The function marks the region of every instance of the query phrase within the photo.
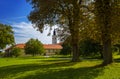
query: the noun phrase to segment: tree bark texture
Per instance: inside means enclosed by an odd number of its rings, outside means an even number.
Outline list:
[[[80,61],[79,57],[80,53],[79,55],[80,51],[79,53],[79,37],[77,36],[78,34],[74,35],[72,37],[72,56],[73,54],[72,61],[75,62]]]
[[[72,27],[71,25],[70,30],[72,38],[72,51],[73,49],[72,54],[73,54],[72,61],[75,62],[80,61],[79,56],[80,56],[79,47],[79,28],[80,26],[79,25],[81,16],[80,18],[80,9],[79,5],[81,4],[81,0],[80,1],[78,4],[78,0],[73,0],[73,18]]]
[[[97,23],[100,28],[102,41],[103,47],[103,65],[107,65],[112,63],[113,62],[112,57],[112,51],[111,46],[112,48],[111,39],[111,9],[112,11],[111,6],[111,0],[96,0],[96,5],[95,3],[96,11],[96,19]]]

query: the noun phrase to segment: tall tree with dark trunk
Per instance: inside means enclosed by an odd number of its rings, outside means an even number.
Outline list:
[[[83,17],[83,13],[84,15],[83,10],[84,12],[83,8],[86,8],[84,3],[86,3],[82,0],[27,0],[32,4],[33,8],[33,12],[32,10],[31,12],[28,18],[29,18],[30,21],[34,24],[35,24],[35,28],[36,27],[42,32],[44,27],[46,26],[44,25],[57,25],[59,27],[63,26],[67,26],[70,32],[71,37],[72,41],[72,43],[71,41],[73,52],[72,50],[73,54],[72,61],[79,61],[79,34],[80,28],[84,20]],[[64,27],[63,29],[65,29]]]
[[[101,33],[102,42],[103,46],[103,58],[104,62],[103,60],[103,65],[107,65],[113,62],[112,53],[112,49],[111,48],[112,44],[111,39],[111,20],[112,22],[111,17],[112,11],[111,13],[112,9],[111,4],[111,0],[96,0],[95,4],[96,14],[96,20],[100,29]]]

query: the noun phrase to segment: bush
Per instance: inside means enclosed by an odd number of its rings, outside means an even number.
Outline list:
[[[80,42],[80,52],[82,55],[83,56],[94,56],[92,57],[96,56],[100,56],[100,54],[102,59],[102,46],[100,45],[101,44],[92,39],[88,38],[89,39],[86,39]]]
[[[44,53],[45,53],[45,51],[43,47],[43,45],[39,40],[35,39],[31,39],[26,43],[25,48],[25,52],[26,54],[30,54],[34,56],[39,54],[40,55]]]
[[[12,57],[17,57],[21,55],[22,55],[22,49],[16,47],[12,48],[12,49],[10,53]]]
[[[0,57],[4,57],[5,53],[1,52],[0,53]]]
[[[70,55],[72,51],[72,48],[70,44],[68,43],[63,43],[62,47],[64,48],[60,51],[61,56],[62,55]]]

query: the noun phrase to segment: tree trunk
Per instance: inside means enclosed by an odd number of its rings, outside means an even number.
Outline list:
[[[80,54],[79,49],[79,44],[77,40],[75,42],[75,39],[72,45],[72,52],[73,56],[72,57],[72,61],[75,62],[80,61],[79,56],[79,52]]]
[[[70,29],[71,34],[72,38],[72,55],[73,53],[72,61],[75,62],[80,61],[79,56],[80,56],[79,47],[79,28],[80,26],[79,25],[81,17],[80,16],[80,9],[79,5],[81,4],[81,0],[80,1],[78,4],[78,0],[73,0],[73,14],[72,19],[73,17],[72,27]]]
[[[95,9],[96,7],[96,21],[99,23],[97,23],[99,27],[100,25],[101,35],[103,47],[103,65],[107,65],[112,63],[113,62],[112,57],[111,41],[111,9],[112,11],[111,7],[110,3],[111,5],[111,0],[96,0]]]
[[[71,35],[72,41],[71,40],[72,49],[72,53],[73,57],[72,55],[72,61],[75,62],[80,61],[79,56],[80,56],[79,47],[79,29],[76,27],[78,26],[76,22],[73,24],[73,28],[69,31],[71,31]],[[75,23],[76,23],[76,24],[75,25]]]
[[[103,65],[107,65],[112,63],[113,61],[112,54],[111,43],[111,39],[105,40],[107,39],[103,40],[103,58],[104,62],[103,60]]]
[[[103,25],[104,30],[102,31],[103,33],[102,42],[103,40],[103,56],[104,62],[103,60],[103,65],[107,65],[112,63],[113,62],[112,58],[113,60],[112,56],[112,52],[111,39],[111,12],[112,8],[111,10],[111,4],[110,6],[111,2],[110,0],[105,0],[107,1],[102,1],[104,2],[103,5],[103,11],[104,9],[103,13],[104,11]]]

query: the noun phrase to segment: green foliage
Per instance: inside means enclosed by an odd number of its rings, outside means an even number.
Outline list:
[[[2,49],[6,47],[6,45],[9,45],[14,43],[14,37],[12,27],[8,25],[0,24],[0,49]]]
[[[72,50],[72,49],[71,45],[67,43],[63,43],[62,45],[63,49],[61,50],[60,54],[65,55],[71,54]]]
[[[100,45],[101,44],[92,39],[88,38],[89,39],[82,40],[80,43],[80,51],[82,54],[80,55],[87,56],[92,56],[99,55],[100,54],[102,50],[102,46]]]
[[[26,54],[30,54],[34,56],[34,55],[41,54],[45,53],[45,51],[43,47],[43,44],[37,39],[31,39],[26,43],[25,48],[25,52]]]
[[[83,28],[82,26],[86,26],[84,25],[87,24],[85,18],[87,18],[85,14],[89,13],[88,12],[87,8],[86,7],[87,1],[81,0],[48,0],[50,1],[46,0],[26,0],[30,2],[33,7],[33,12],[32,10],[28,18],[34,25],[35,23],[35,27],[37,27],[39,31],[41,31],[42,32],[44,27],[47,25],[51,25],[50,26],[54,25],[58,25],[61,31],[61,29],[64,31],[62,36],[66,37],[64,38],[68,37],[68,35],[71,35],[72,43],[71,41],[72,45],[72,48],[73,56],[72,60],[75,61],[79,61],[79,49],[78,51],[79,47],[78,45],[79,43],[79,35],[80,29],[84,29]],[[66,31],[67,32],[70,34],[67,35]]]
[[[22,53],[22,49],[15,47],[14,46],[10,52],[10,56],[14,57],[18,57],[18,56],[22,55],[23,51]]]
[[[79,58],[79,41],[82,37],[81,36],[85,37],[86,35],[93,38],[96,37],[96,38],[99,37],[100,43],[101,41],[103,45],[103,49],[104,59],[107,63],[108,64],[112,62],[112,54],[111,47],[112,42],[115,42],[119,40],[120,34],[120,26],[119,28],[120,22],[119,24],[120,18],[120,1],[116,0],[94,0],[96,1],[90,0],[48,0],[26,0],[30,2],[33,8],[33,10],[28,17],[31,22],[37,26],[34,26],[38,28],[38,30],[42,32],[46,24],[49,25],[54,25],[56,24],[63,29],[64,33],[63,34],[63,36],[68,37],[64,34],[66,34],[66,32],[71,33],[68,35],[71,35],[71,41],[73,56],[73,61],[77,61]],[[92,2],[96,3],[94,5],[90,5],[91,3]],[[92,9],[93,11],[90,10]],[[67,32],[66,30],[67,28]]]
[[[0,53],[0,57],[4,57],[5,53],[1,52]]]

